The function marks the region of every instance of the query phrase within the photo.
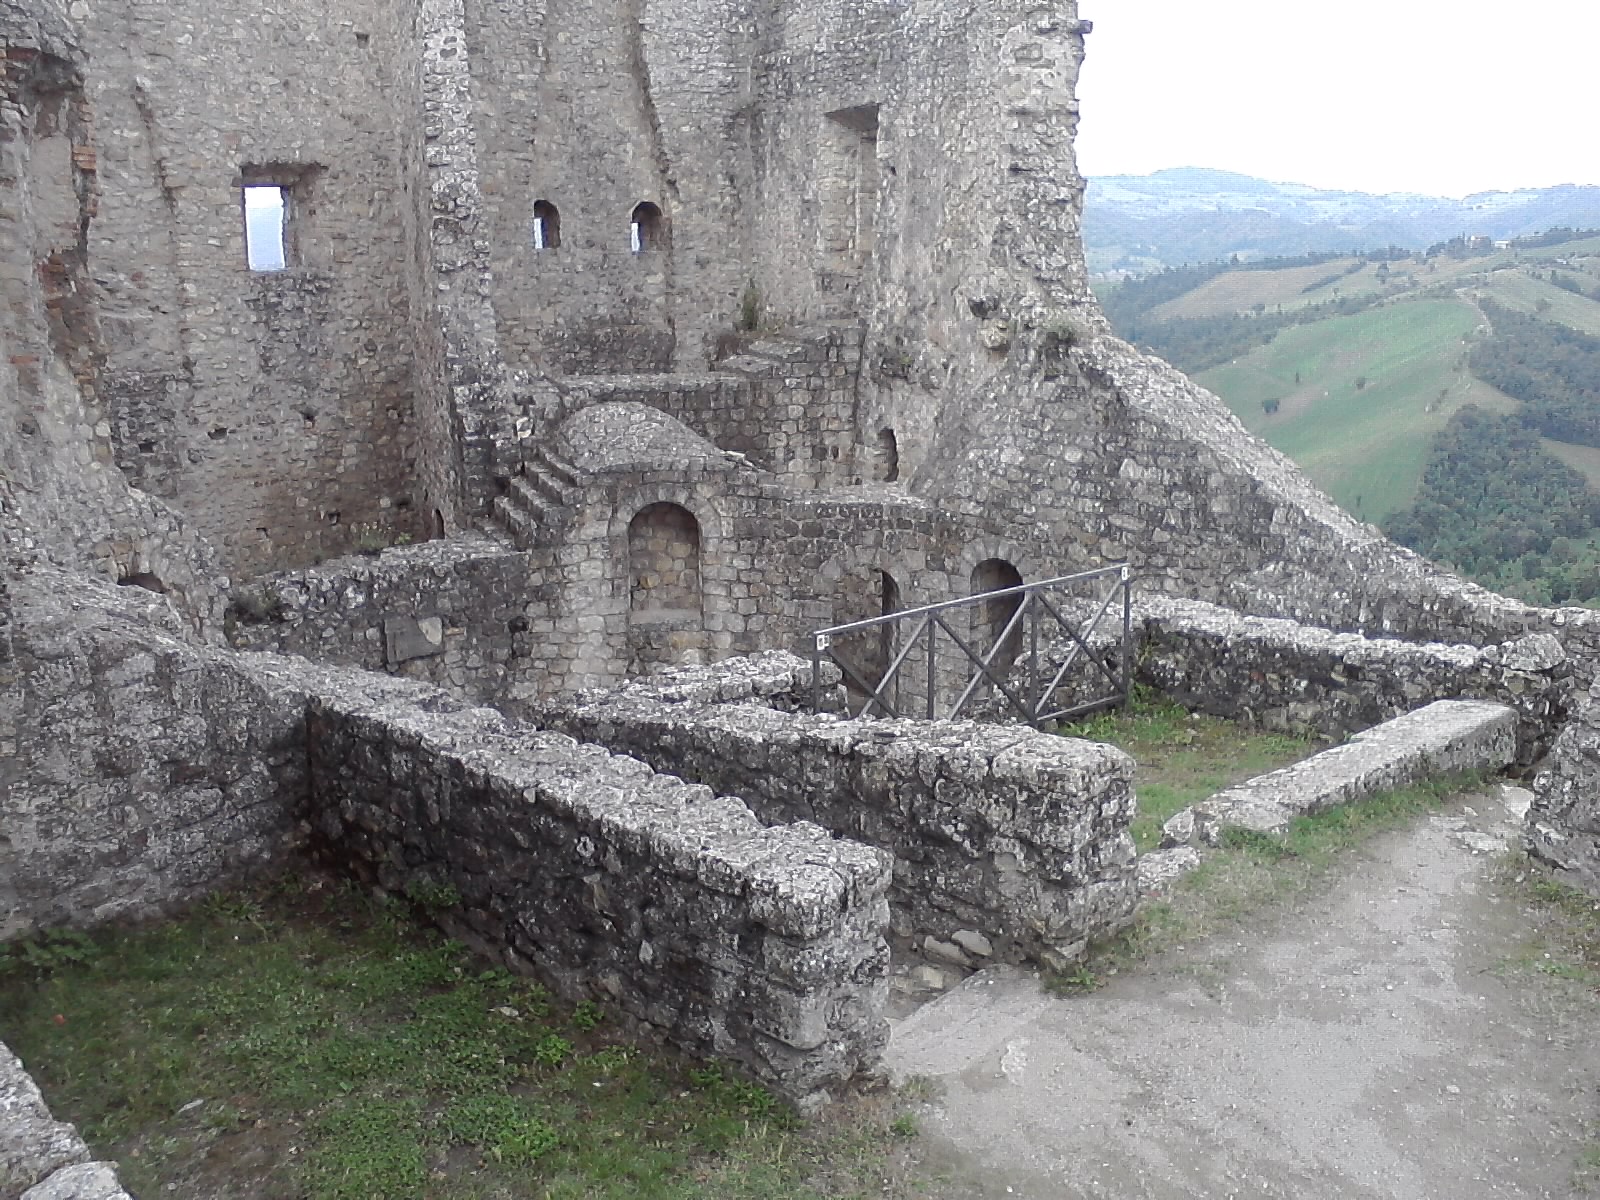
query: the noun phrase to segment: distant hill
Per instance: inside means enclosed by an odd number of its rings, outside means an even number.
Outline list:
[[[1232,172],[1190,167],[1161,170],[1150,175],[1093,177],[1089,180],[1084,219],[1084,237],[1091,273],[1148,272],[1165,267],[1239,257],[1243,260],[1390,247],[1421,249],[1460,235],[1510,239],[1557,227],[1600,228],[1600,187],[1572,185],[1504,192],[1486,192],[1459,200],[1401,193],[1378,195],[1271,182]]]
[[[1412,546],[1498,590],[1536,602],[1600,603],[1600,234],[1532,236],[1503,249],[1457,240],[1428,254],[1322,255],[1242,265],[1221,261],[1095,287],[1116,332],[1174,363],[1220,396],[1250,429],[1290,456],[1343,506]]]

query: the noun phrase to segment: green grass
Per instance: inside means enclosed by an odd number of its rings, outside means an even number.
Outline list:
[[[1224,272],[1190,291],[1151,310],[1151,317],[1161,320],[1229,315],[1249,312],[1257,303],[1273,309],[1280,305],[1287,309],[1304,303],[1306,288],[1330,276],[1340,275],[1355,263],[1354,259],[1344,258],[1321,263],[1281,268],[1276,270],[1245,270]]]
[[[1467,339],[1483,322],[1474,305],[1460,300],[1420,300],[1388,305],[1357,314],[1287,329],[1269,345],[1196,377],[1204,386],[1217,393],[1251,430],[1296,461],[1316,483],[1356,516],[1375,522],[1413,502],[1432,436],[1457,408],[1472,402],[1497,411],[1510,411],[1516,403],[1470,375],[1466,368]],[[1276,400],[1279,410],[1269,415],[1262,406]]]
[[[1425,814],[1440,810],[1454,797],[1482,782],[1482,776],[1468,775],[1445,778],[1375,796],[1361,802],[1296,820],[1281,838],[1240,830],[1229,833],[1223,846],[1207,853],[1201,866],[1176,881],[1163,900],[1142,904],[1130,929],[1092,948],[1088,960],[1073,972],[1046,981],[1053,993],[1077,995],[1104,982],[1107,978],[1175,948],[1191,944],[1236,926],[1259,912],[1292,904],[1320,889],[1330,872],[1349,852],[1380,834],[1404,827]]]
[[[1546,438],[1540,438],[1541,443],[1547,451],[1566,464],[1583,474],[1593,488],[1600,490],[1600,448],[1591,447],[1558,441]]]
[[[1497,879],[1501,892],[1521,904],[1528,915],[1525,940],[1515,953],[1502,964],[1503,975],[1532,975],[1571,982],[1589,991],[1600,987],[1600,900],[1551,876],[1548,870],[1521,853],[1508,856]]]
[[[833,1120],[806,1126],[768,1093],[724,1070],[632,1044],[600,1004],[565,1007],[534,982],[485,965],[458,946],[412,925],[409,910],[349,890],[290,881],[270,892],[219,897],[173,923],[15,946],[0,962],[0,1035],[33,1070],[58,1116],[77,1122],[96,1153],[118,1160],[134,1194],[356,1200],[409,1197],[647,1198],[876,1196],[921,1187],[908,1164],[911,1133],[893,1097],[865,1098]]]
[[[1512,309],[1536,316],[1543,320],[1563,324],[1600,337],[1600,303],[1558,287],[1544,279],[1534,279],[1527,272],[1519,271],[1495,272],[1483,286],[1473,290]],[[1600,284],[1594,275],[1576,269],[1554,268],[1564,274],[1576,278],[1591,289]],[[1548,270],[1540,269],[1541,275],[1548,275]]]
[[[1130,830],[1141,853],[1159,845],[1162,824],[1171,816],[1223,788],[1305,758],[1318,747],[1313,739],[1249,729],[1235,723],[1191,713],[1174,703],[1139,693],[1129,710],[1108,712],[1061,730],[1068,735],[1112,744],[1132,755],[1136,762],[1135,784],[1139,810]]]

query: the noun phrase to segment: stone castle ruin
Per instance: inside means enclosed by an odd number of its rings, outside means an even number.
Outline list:
[[[1525,766],[1566,726],[1529,832],[1542,853],[1595,881],[1600,854],[1591,772],[1600,735],[1583,689],[1600,664],[1600,613],[1528,608],[1439,571],[1340,510],[1197,385],[1113,338],[1089,291],[1079,235],[1075,84],[1089,27],[1071,1],[995,0],[316,0],[0,0],[0,771],[0,938],[161,909],[309,847],[391,891],[434,879],[460,892],[453,932],[574,994],[596,992],[690,1051],[727,1056],[795,1098],[819,1097],[872,1065],[882,1044],[889,945],[928,945],[962,960],[1066,961],[1127,919],[1137,896],[1130,762],[1116,751],[1012,725],[845,719],[811,707],[810,654],[814,630],[1126,561],[1137,582],[1141,671],[1176,694],[1263,720],[1350,732],[1437,700],[1469,695],[1510,704]]]

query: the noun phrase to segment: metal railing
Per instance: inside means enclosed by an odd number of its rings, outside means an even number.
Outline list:
[[[939,718],[941,681],[949,683],[945,695],[955,694],[944,719],[957,719],[986,685],[1017,715],[1034,727],[1126,704],[1131,694],[1131,567],[1123,564],[991,592],[813,632],[813,704],[820,709],[823,689],[821,665],[825,655],[842,670],[847,684],[866,696],[856,717],[879,711],[890,717],[922,716],[930,720]],[[887,668],[874,684],[835,650],[837,639],[870,632],[887,633]],[[1016,601],[1003,629],[988,628],[992,644],[981,650],[974,635],[958,633],[947,618],[962,610],[990,609]],[[1057,706],[1054,697],[1080,659],[1105,680],[1106,692],[1064,707]],[[1122,626],[1114,671],[1089,644],[1109,615]],[[1094,614],[1086,620],[1063,613],[1068,589],[1096,585],[1090,604]],[[1041,627],[1048,638],[1063,630],[1070,646],[1058,668],[1041,663]],[[957,670],[941,669],[941,632],[954,652]],[[921,703],[907,706],[899,698],[908,683],[912,692],[922,692]]]

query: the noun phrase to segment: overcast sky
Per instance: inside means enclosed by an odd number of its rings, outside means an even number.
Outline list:
[[[1407,191],[1456,197],[1478,191],[1575,183],[1600,184],[1600,84],[1600,0],[1344,0],[1339,4],[1286,0],[1080,0],[1080,16],[1094,22],[1081,85],[1080,165],[1086,175],[1141,174],[1165,167],[1202,166],[1234,170],[1278,181],[1378,192]]]

